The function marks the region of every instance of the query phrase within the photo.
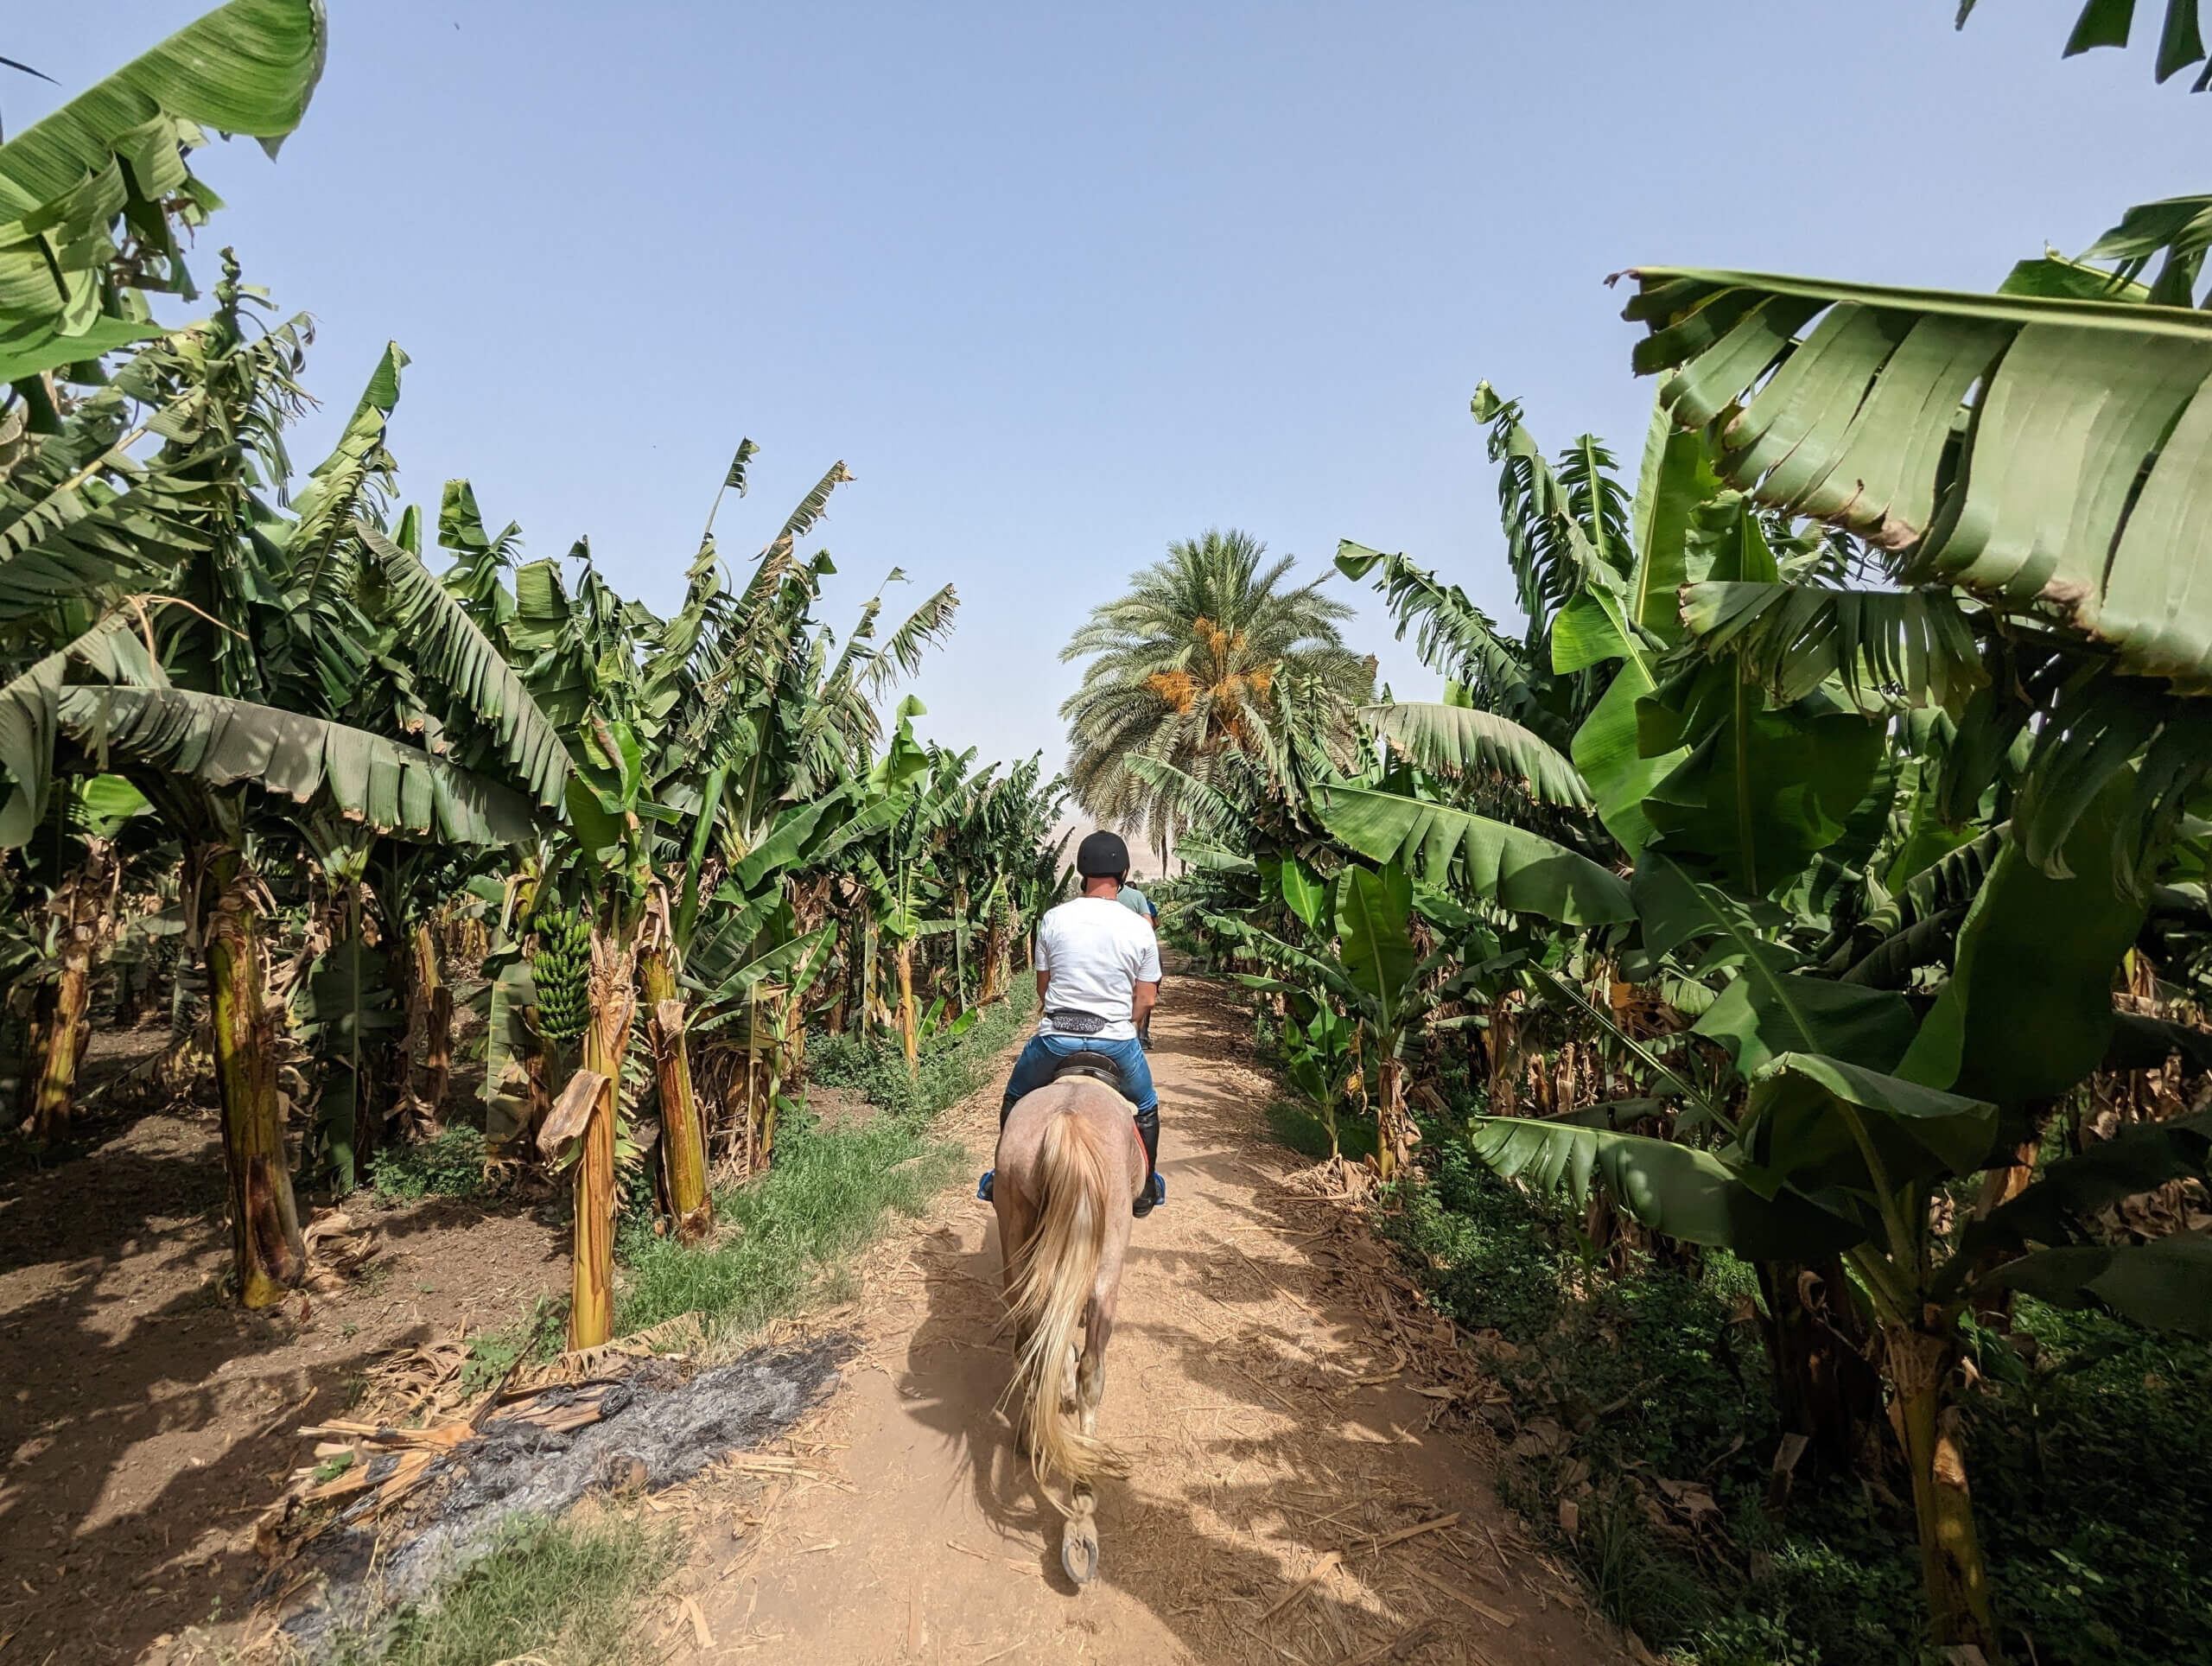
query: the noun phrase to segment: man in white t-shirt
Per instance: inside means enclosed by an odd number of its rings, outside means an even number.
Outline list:
[[[1133,1211],[1142,1218],[1163,1198],[1158,1173],[1158,1099],[1138,1035],[1156,999],[1160,972],[1156,936],[1149,921],[1118,900],[1130,864],[1127,847],[1119,836],[1103,830],[1090,835],[1077,849],[1077,867],[1084,894],[1049,911],[1038,927],[1034,960],[1040,1012],[1038,1031],[1018,1059],[1002,1103],[1001,1124],[1019,1097],[1050,1082],[1060,1061],[1080,1051],[1111,1058],[1121,1073],[1121,1091],[1132,1102],[1150,1171]]]

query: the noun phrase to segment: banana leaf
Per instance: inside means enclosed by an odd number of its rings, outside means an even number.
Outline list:
[[[1626,884],[1618,875],[1582,855],[1525,830],[1452,808],[1371,789],[1332,785],[1315,788],[1313,813],[1327,830],[1362,855],[1378,863],[1395,862],[1433,883],[1448,883],[1516,912],[1536,913],[1569,925],[1605,925],[1633,918]]]
[[[2198,0],[2166,0],[2154,68],[2155,79],[2161,84],[2190,65],[2207,57],[2199,26]],[[2063,49],[2063,56],[2069,57],[2099,48],[2124,48],[2128,44],[2136,10],[2136,0],[2086,0]],[[1955,26],[1963,29],[1978,0],[1960,0]],[[2212,65],[2192,85],[2191,92],[2202,92],[2212,86]]]
[[[836,932],[834,925],[823,927],[775,946],[738,968],[702,993],[688,1025],[692,1031],[705,1032],[721,1028],[745,1015],[747,997],[759,984],[773,980],[801,992],[814,982]]]
[[[1394,866],[1377,872],[1357,867],[1346,870],[1338,883],[1336,923],[1344,972],[1349,982],[1364,995],[1380,1031],[1394,1034],[1406,1021],[1418,957],[1406,925],[1412,906],[1412,881],[1405,871]]]
[[[2147,916],[2148,901],[2126,896],[2113,844],[2133,788],[2123,775],[2110,781],[2064,848],[2072,876],[2056,880],[2031,862],[2015,833],[2009,833],[1959,933],[1955,967],[1898,1071],[1914,1079],[2011,1106],[2064,1093],[2097,1066],[2107,1049],[2113,1025],[2112,989],[2117,970]]]
[[[1810,1262],[1834,1254],[1865,1239],[1863,1226],[1789,1189],[1766,1197],[1719,1156],[1673,1141],[1523,1118],[1478,1116],[1469,1120],[1470,1142],[1476,1155],[1504,1179],[1519,1179],[1538,1192],[1563,1193],[1577,1204],[1586,1201],[1594,1181],[1601,1179],[1617,1206],[1651,1231],[1688,1242],[1730,1250],[1746,1259]]]
[[[1734,655],[1744,676],[1783,705],[1794,704],[1833,678],[1860,705],[1938,706],[1958,716],[1973,691],[1987,680],[1972,632],[1948,589],[1924,588],[1900,592],[1835,590],[1778,582],[1749,582],[1709,581],[1686,586],[1681,594],[1681,622],[1706,653]]]
[[[528,957],[517,957],[499,970],[490,983],[482,1089],[486,1146],[494,1151],[505,1150],[526,1133],[531,1111],[528,1059],[538,1045],[525,1014],[537,1003],[531,969]]]
[[[371,1055],[405,1028],[407,1020],[391,982],[388,956],[370,947],[358,931],[340,939],[314,961],[293,993],[290,1013],[304,1044],[320,1068],[315,1116],[316,1131],[335,1192],[341,1196],[351,1192],[361,1180],[355,1163],[362,1117],[375,1114]]]
[[[1974,1282],[1976,1294],[2011,1288],[2066,1308],[2104,1308],[2146,1328],[2212,1337],[2212,1233],[2184,1231],[2140,1244],[2073,1246],[2038,1251],[1999,1266]]]
[[[327,29],[321,0],[232,0],[175,34],[0,146],[0,383],[92,359],[133,337],[158,333],[118,314],[106,292],[118,233],[127,220],[129,235],[171,266],[162,285],[192,293],[178,258],[171,217],[194,223],[220,201],[192,178],[183,157],[213,130],[258,137],[271,154],[302,118],[322,68]]]
[[[1938,1284],[1938,1299],[1947,1296],[1977,1258],[1995,1252],[2014,1252],[2035,1244],[2062,1249],[2095,1237],[2097,1214],[2122,1201],[2181,1179],[2212,1180],[2212,1111],[2187,1117],[2124,1128],[2113,1138],[2051,1163],[2024,1191],[1967,1225],[1944,1282]]]
[[[60,649],[37,660],[0,689],[0,766],[9,777],[8,796],[0,804],[0,849],[18,849],[33,836],[44,817],[54,767],[54,748],[72,667],[82,668],[105,680],[159,685],[167,678],[133,631],[131,616],[118,609]]]
[[[1724,1045],[1745,1076],[1754,1074],[1786,1053],[1809,1053],[1842,1058],[1882,1071],[1895,1067],[1914,1039],[1916,1023],[1903,995],[1802,974],[1796,953],[1770,940],[1763,928],[1781,919],[1770,905],[1747,906],[1694,876],[1662,851],[1653,849],[1639,863],[1631,887],[1647,951],[1656,957],[1705,944],[1696,967],[1699,975],[1733,968],[1738,975],[1698,1020],[1694,1030]]]
[[[424,753],[368,732],[251,703],[184,689],[78,686],[61,689],[53,709],[55,728],[92,756],[100,769],[178,774],[215,788],[245,781],[302,804],[324,799],[346,817],[386,833],[443,843],[482,845],[524,843],[536,830],[528,803],[512,792]],[[0,760],[16,773],[12,747]]]
[[[1874,1199],[1880,1193],[1860,1140],[1872,1147],[1891,1190],[1910,1179],[1932,1180],[1974,1173],[1990,1152],[1998,1126],[1997,1107],[1987,1102],[1941,1091],[1841,1059],[1793,1052],[1776,1058],[1761,1068],[1751,1082],[1741,1142],[1746,1157],[1758,1167],[1761,1188],[1770,1192],[1786,1184],[1815,1194],[1838,1189]]]
[[[393,601],[393,619],[416,665],[459,702],[471,722],[491,734],[512,778],[542,806],[550,809],[562,804],[572,766],[569,754],[554,722],[532,697],[518,672],[472,617],[462,602],[413,555],[391,543],[364,522],[355,521],[354,531],[375,560]]]
[[[1521,784],[1538,800],[1577,808],[1592,806],[1590,791],[1569,760],[1528,728],[1493,712],[1442,703],[1407,703],[1361,707],[1357,715],[1376,734],[1401,748],[1421,767],[1440,774],[1493,774]]]
[[[1676,598],[1688,578],[1688,534],[1693,511],[1721,490],[1700,435],[1675,427],[1662,404],[1654,403],[1632,513],[1636,561],[1630,577],[1627,610],[1630,620],[1671,645],[1681,639],[1683,626]]]
[[[1650,329],[1633,355],[1639,372],[1670,372],[1660,396],[1677,425],[1710,429],[1723,477],[1767,506],[1844,527],[1900,556],[1901,578],[1957,584],[2007,607],[2046,607],[2113,651],[2121,672],[2171,678],[2185,693],[2212,690],[2212,596],[2195,580],[2212,550],[2212,316],[2181,307],[2068,298],[1979,295],[1738,273],[1652,268],[1633,273],[1639,288],[1624,315]]]

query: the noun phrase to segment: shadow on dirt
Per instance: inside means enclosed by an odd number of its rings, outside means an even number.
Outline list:
[[[1108,1352],[1104,1430],[1141,1468],[1099,1488],[1102,1581],[1150,1608],[1197,1660],[1336,1658],[1406,1637],[1404,1623],[1324,1583],[1274,1618],[1268,1612],[1287,1591],[1284,1573],[1451,1508],[1385,1477],[1408,1443],[1423,1447],[1424,1482],[1446,1494],[1483,1485],[1464,1456],[1421,1435],[1424,1403],[1404,1390],[1345,1394],[1343,1368],[1324,1369],[1318,1356],[1372,1358],[1355,1311],[1306,1294],[1313,1269],[1280,1255],[1281,1243],[1312,1231],[1312,1210],[1267,1187],[1250,1196],[1256,1110],[1216,1072],[1168,1065],[1249,1054],[1249,1020],[1202,984],[1181,983],[1178,1008],[1160,1022],[1164,1111],[1163,1163],[1172,1203],[1139,1227],[1125,1279],[1116,1347]],[[976,1509],[1007,1541],[1038,1545],[1038,1571],[1061,1599],[1077,1594],[1059,1565],[1059,1514],[1039,1490],[996,1406],[1010,1370],[1009,1348],[999,1331],[999,1253],[994,1225],[975,1251],[948,1229],[918,1241],[914,1259],[927,1270],[928,1311],[912,1337],[897,1387],[908,1415],[954,1446]],[[1211,1198],[1202,1230],[1176,1223],[1174,1198]]]
[[[245,1313],[222,1294],[229,1258],[223,1166],[212,1116],[103,1105],[71,1151],[11,1167],[0,1189],[0,1632],[9,1656],[48,1666],[136,1660],[167,1636],[248,1608],[261,1566],[249,1548],[253,1521],[308,1453],[296,1428],[343,1414],[363,1379],[390,1352],[508,1316],[563,1278],[554,1232],[534,1221],[449,1199],[389,1211],[362,1198],[346,1208],[377,1226],[386,1245],[365,1277],[335,1294],[299,1294],[272,1312]]]

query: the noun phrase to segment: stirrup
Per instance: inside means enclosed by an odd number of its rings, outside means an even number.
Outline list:
[[[977,1200],[986,1202],[993,1201],[995,1171],[985,1171],[981,1176],[976,1194]]]

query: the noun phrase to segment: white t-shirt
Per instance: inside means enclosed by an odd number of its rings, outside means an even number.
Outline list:
[[[1050,1012],[1068,1009],[1106,1019],[1105,1027],[1093,1033],[1098,1040],[1128,1040],[1137,1035],[1131,1017],[1135,984],[1140,982],[1158,982],[1161,976],[1156,937],[1148,921],[1112,898],[1081,897],[1059,905],[1046,913],[1038,930],[1035,969],[1051,974],[1038,1033],[1059,1033],[1051,1021]]]

